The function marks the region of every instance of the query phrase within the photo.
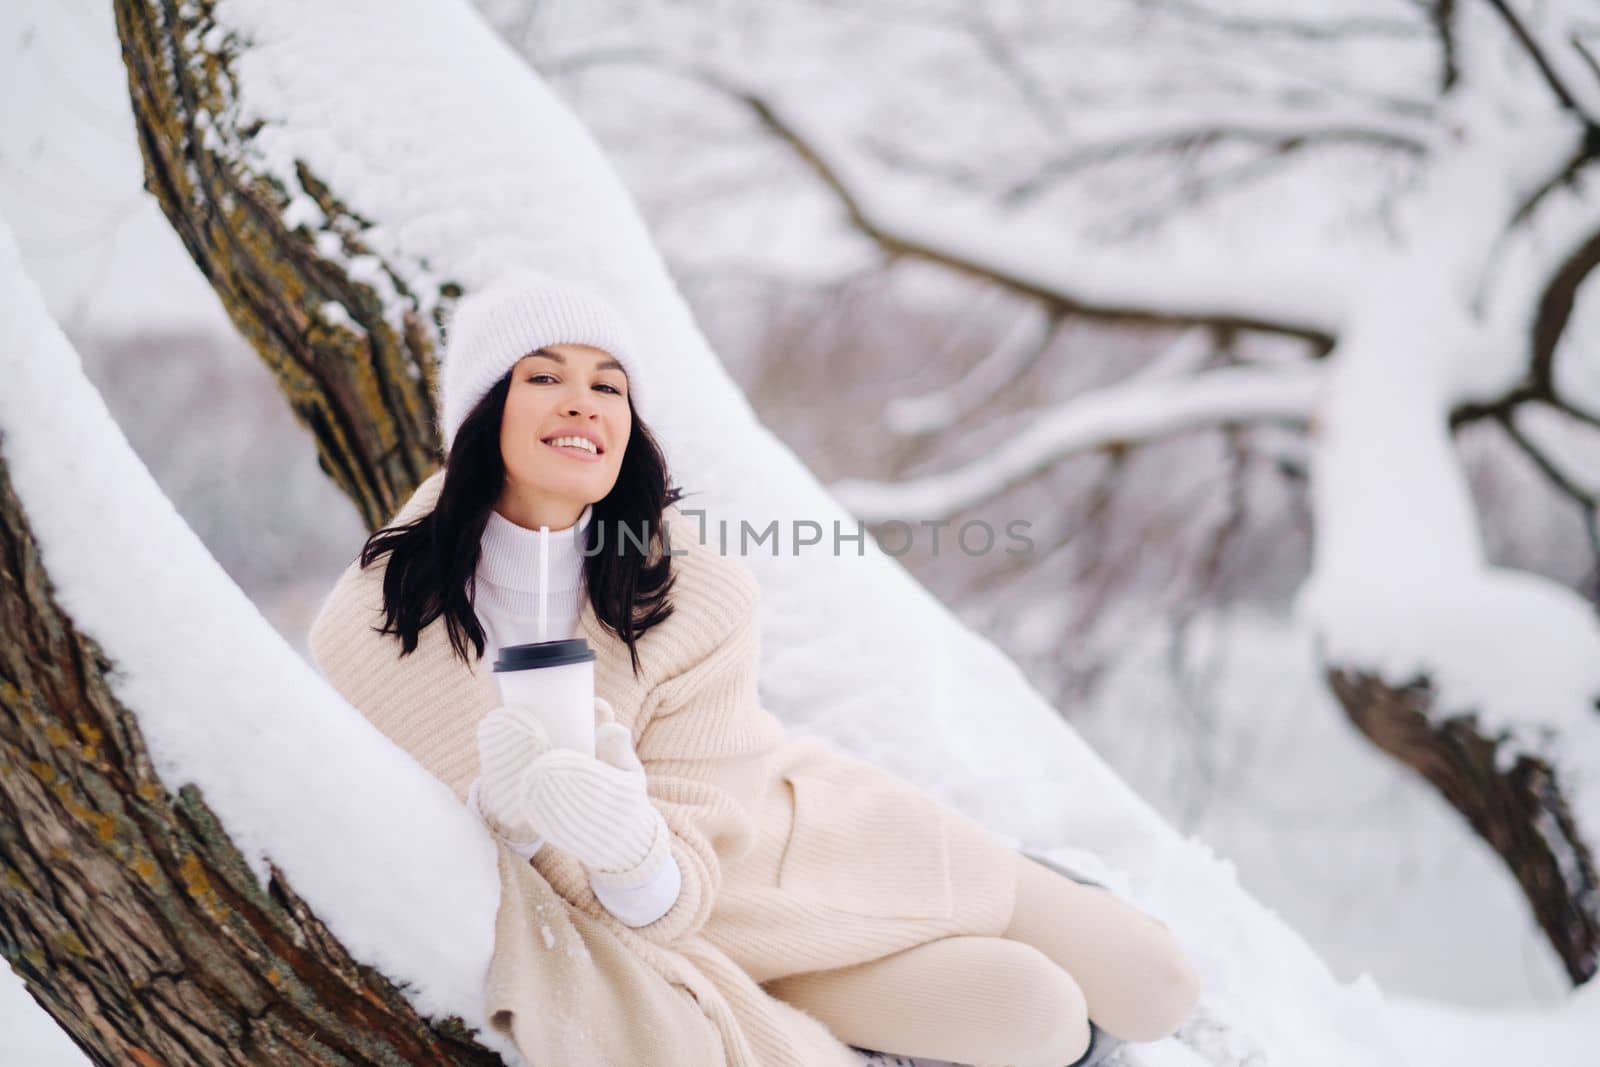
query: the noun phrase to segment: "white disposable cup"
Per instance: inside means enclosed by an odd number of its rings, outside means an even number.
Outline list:
[[[594,654],[583,637],[509,646],[501,650],[494,666],[495,678],[503,704],[529,707],[546,728],[555,746],[595,755],[594,706]]]

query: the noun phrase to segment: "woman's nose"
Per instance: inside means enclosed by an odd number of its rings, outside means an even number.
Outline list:
[[[593,414],[597,409],[596,402],[585,393],[580,393],[576,398],[569,399],[565,409],[570,415],[587,414]]]

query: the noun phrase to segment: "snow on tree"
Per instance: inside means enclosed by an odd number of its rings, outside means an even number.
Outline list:
[[[15,684],[0,692],[9,742],[0,751],[13,832],[6,838],[5,953],[49,1012],[107,1060],[133,1061],[148,1041],[162,1062],[212,1062],[185,1025],[215,1012],[214,1033],[268,1035],[289,1011],[319,1041],[417,1041],[412,1056],[474,1060],[464,1034],[475,1027],[493,912],[492,845],[442,788],[361,720],[282,645],[180,521],[124,443],[7,246],[0,250],[0,282],[16,295],[0,315],[0,469],[7,481],[7,557],[19,576],[0,585],[0,615],[25,620],[59,692]],[[466,6],[442,2],[398,16],[391,4],[245,0],[165,6],[122,0],[116,5],[152,190],[320,443],[325,467],[372,524],[382,521],[437,456],[426,401],[439,312],[507,262],[524,259],[601,283],[652,333],[660,414],[652,421],[680,477],[697,486],[712,523],[803,519],[852,525],[836,501],[752,415],[678,297],[630,201],[583,127]],[[1399,1063],[1407,1023],[1368,980],[1341,986],[1298,937],[1238,886],[1228,865],[1166,826],[1061,722],[1019,671],[869,544],[863,554],[750,556],[765,591],[763,695],[795,731],[818,733],[919,782],[1017,842],[1089,870],[1167,921],[1195,955],[1208,984],[1203,1013],[1144,1063],[1295,1064]],[[148,871],[118,814],[138,798],[183,896],[150,892],[218,942],[201,961],[139,971],[125,956],[127,911],[85,908],[66,873],[49,901],[23,889],[26,836],[62,843],[32,867],[68,860],[114,873],[112,888]],[[154,1000],[137,979],[180,985],[204,964],[218,968],[205,1008],[176,990],[153,1023],[136,1010]],[[262,931],[285,931],[271,947],[300,949],[294,972],[247,966]],[[382,1021],[347,1029],[334,999],[364,985]],[[91,1020],[75,976],[89,968],[105,998]],[[406,863],[417,851],[450,859],[434,872]],[[1303,381],[1269,404],[1305,402]],[[279,998],[260,987],[281,980],[299,984]],[[251,923],[228,908],[271,912]],[[40,933],[22,941],[25,914]]]
[[[498,882],[493,842],[446,788],[373,730],[276,634],[178,516],[121,435],[22,267],[8,228],[0,226],[0,280],[8,294],[0,319],[0,520],[0,801],[6,814],[0,836],[0,948],[35,997],[94,1062],[111,1064],[392,1062],[497,1063],[499,1056],[475,1042],[497,1040],[482,1018],[481,981],[490,956]],[[447,881],[415,860],[420,841],[451,875]]]
[[[980,10],[932,5],[875,14],[905,33],[963,39],[992,63],[948,79],[1011,78],[1018,104],[1002,154],[971,134],[974,122],[883,121],[893,107],[847,104],[796,88],[793,73],[744,63],[725,39],[717,49],[616,44],[607,37],[558,59],[562,71],[642,69],[683,77],[733,102],[807,167],[848,224],[885,256],[939,265],[1033,303],[988,358],[940,392],[886,400],[883,420],[908,440],[951,431],[1037,361],[1065,319],[1183,330],[1163,358],[1125,378],[1024,413],[961,459],[903,479],[842,479],[828,488],[854,515],[879,524],[946,521],[1049,475],[1069,459],[1100,450],[1119,463],[1132,451],[1202,429],[1291,428],[1309,445],[1314,558],[1296,607],[1316,637],[1323,673],[1348,718],[1378,749],[1419,773],[1501,857],[1574,984],[1600,968],[1600,893],[1592,844],[1600,830],[1600,485],[1583,466],[1600,442],[1600,376],[1594,372],[1594,326],[1577,319],[1578,299],[1600,258],[1600,26],[1580,4],[1454,4],[1319,3],[1285,17],[1254,4],[1135,3],[1072,13],[1047,4]],[[1593,560],[1582,591],[1488,560],[1455,435],[1469,428],[1500,431],[1581,517]],[[1330,154],[1341,146],[1382,178],[1369,224],[1334,240],[1301,224],[1306,204],[1332,197]],[[1226,194],[1252,205],[1253,225],[1233,241],[1183,215]],[[1061,221],[1074,213],[1104,230],[1125,226],[1119,240],[1087,240]],[[1141,211],[1124,211],[1109,187],[1117,180],[1150,192]],[[1142,71],[1118,39],[1140,15]],[[1074,114],[1073,101],[1106,97],[1111,83],[1120,103]],[[927,65],[963,52],[905,49]],[[1219,541],[1239,528],[1237,508],[1219,525]],[[834,44],[859,29],[841,19]]]

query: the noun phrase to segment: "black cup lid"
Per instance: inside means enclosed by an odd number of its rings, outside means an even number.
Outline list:
[[[589,647],[586,638],[579,638],[522,644],[502,647],[493,668],[496,673],[558,666],[594,660],[596,655]]]

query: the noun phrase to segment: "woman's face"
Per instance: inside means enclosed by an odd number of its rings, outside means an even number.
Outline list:
[[[542,523],[562,529],[576,519],[584,507],[605,497],[615,485],[631,430],[631,405],[626,374],[604,349],[578,344],[549,345],[519,360],[514,369],[503,412],[500,442],[507,482],[503,496],[512,499],[512,514],[531,527]],[[572,437],[583,437],[594,447],[592,451],[571,442]]]

